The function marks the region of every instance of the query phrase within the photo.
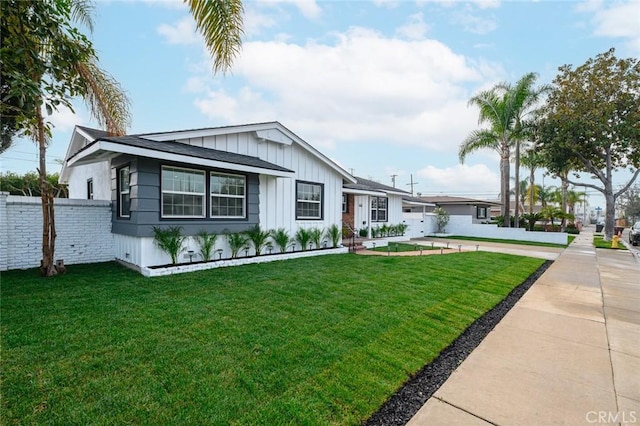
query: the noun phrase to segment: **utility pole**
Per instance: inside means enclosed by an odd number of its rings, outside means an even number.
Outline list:
[[[394,175],[391,175],[392,183],[392,185],[395,189],[396,185],[396,177],[399,175],[395,174],[392,174]]]
[[[349,170],[351,175],[353,176],[354,174],[354,168],[350,168]]]
[[[411,196],[413,196],[414,190],[414,186],[418,184],[420,182],[414,182],[413,180],[413,176],[411,173],[410,178],[410,183],[406,185],[410,185],[411,189]]]

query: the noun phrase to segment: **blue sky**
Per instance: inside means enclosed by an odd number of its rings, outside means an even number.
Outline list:
[[[640,1],[539,1],[533,2],[485,0],[471,2],[445,1],[245,1],[245,34],[243,50],[227,76],[212,76],[211,63],[185,5],[175,0],[96,1],[96,25],[92,38],[102,65],[122,84],[131,99],[133,120],[130,133],[151,132],[250,123],[276,120],[354,174],[389,184],[395,174],[397,187],[408,190],[411,174],[416,183],[414,192],[497,198],[499,191],[499,165],[497,155],[490,151],[473,153],[462,166],[456,157],[460,142],[477,126],[477,111],[466,102],[475,93],[502,81],[514,82],[527,72],[539,72],[540,83],[550,83],[563,63],[576,66],[614,46],[618,57],[640,57]],[[50,172],[59,171],[56,159],[63,159],[74,124],[96,126],[81,101],[76,103],[75,113],[60,111],[49,118],[56,125],[48,154]],[[22,140],[0,157],[2,170],[21,173],[36,170],[37,151],[32,141]],[[617,183],[622,184],[629,173],[619,173]],[[591,206],[604,205],[594,196]],[[554,183],[548,176],[544,184]]]

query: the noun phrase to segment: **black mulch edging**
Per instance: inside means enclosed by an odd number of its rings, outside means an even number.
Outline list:
[[[393,395],[384,403],[380,409],[363,423],[368,426],[381,425],[387,426],[394,425],[405,425],[448,378],[454,371],[482,341],[553,262],[548,260],[521,284],[515,288],[498,304],[480,317],[473,323],[450,345],[442,351],[434,361],[424,367],[412,377]]]

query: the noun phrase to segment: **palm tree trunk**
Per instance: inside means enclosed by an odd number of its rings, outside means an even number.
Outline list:
[[[562,196],[561,201],[561,208],[564,215],[562,219],[561,226],[561,232],[565,232],[566,228],[567,199],[568,191],[568,185],[569,185],[567,180],[568,176],[568,172],[563,172],[561,176],[561,191]]]
[[[54,199],[51,187],[46,178],[46,138],[44,122],[39,106],[36,107],[37,129],[37,141],[39,149],[39,184],[41,192],[41,198],[43,218],[42,257],[40,269],[43,276],[52,276],[58,274],[54,264],[55,242],[56,237],[54,215]]]
[[[532,215],[533,213],[534,198],[535,186],[535,180],[534,182],[535,176],[535,171],[534,167],[530,167],[529,188],[529,214]]]
[[[520,191],[519,169],[520,167],[520,142],[516,140],[515,163],[515,183],[516,181],[515,190],[515,198],[514,221],[514,227],[519,229],[519,213]]]
[[[510,193],[509,186],[510,174],[510,170],[509,153],[507,148],[506,154],[504,150],[502,155],[501,162],[501,175],[502,197],[501,197],[503,217],[503,227],[510,227]]]

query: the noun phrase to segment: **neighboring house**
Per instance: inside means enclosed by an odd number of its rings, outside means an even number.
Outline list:
[[[490,221],[491,217],[491,208],[495,206],[500,206],[500,203],[463,197],[445,196],[423,196],[418,199],[442,208],[448,212],[450,216],[471,216],[472,223],[481,223]],[[409,203],[404,203],[404,211],[408,213],[423,212],[423,207],[413,205]],[[435,207],[427,207],[427,212],[432,212]]]
[[[395,225],[403,222],[402,211],[402,198],[411,194],[408,192],[370,180],[359,177],[354,177],[356,181],[343,184],[342,205],[342,220],[344,225],[357,232],[362,229],[366,230],[367,236],[371,236],[371,227],[384,224]]]
[[[300,227],[326,228],[341,223],[341,201],[343,185],[357,182],[352,176],[295,134],[278,122],[263,123],[111,137],[105,132],[80,126],[75,127],[59,181],[69,184],[69,198],[89,198],[112,201],[112,233],[115,239],[115,258],[141,267],[166,263],[166,256],[153,245],[153,227],[181,226],[184,235],[192,236],[203,230],[219,234],[243,231],[258,223],[264,230],[286,228],[292,236]]]

